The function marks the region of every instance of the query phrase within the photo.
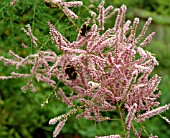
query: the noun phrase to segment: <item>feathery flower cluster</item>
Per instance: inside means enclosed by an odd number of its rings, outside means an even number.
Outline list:
[[[62,122],[59,122],[55,129],[53,133],[53,137],[56,138],[56,137],[59,133],[62,128],[65,124],[65,121],[60,121]]]
[[[98,15],[97,19],[99,23],[100,28],[99,26],[99,28],[102,30],[104,30],[104,24],[105,20],[106,20],[112,17],[112,16],[115,12],[117,9],[113,11],[112,12],[113,6],[108,6],[105,10],[104,5],[104,0],[102,0],[101,4],[98,6],[99,15]],[[97,14],[92,11],[91,12],[91,15],[94,19],[96,15]]]
[[[153,110],[147,112],[143,114],[138,116],[135,120],[137,122],[141,122],[146,121],[144,120],[153,116],[161,113],[169,109],[170,105],[169,103],[168,105],[162,106]]]
[[[79,111],[83,111],[75,117],[79,118],[82,117],[86,119],[93,120],[99,122],[110,119],[109,117],[100,115],[103,112],[117,110],[117,104],[122,108],[127,109],[128,113],[126,120],[126,125],[127,135],[129,138],[131,126],[133,129],[132,120],[139,122],[158,114],[168,109],[170,105],[163,106],[150,111],[151,107],[156,107],[160,104],[156,100],[161,94],[157,87],[161,79],[157,74],[149,78],[150,74],[158,63],[153,55],[149,52],[144,50],[143,47],[147,45],[151,40],[155,32],[152,32],[144,41],[139,44],[140,40],[143,38],[148,27],[151,22],[151,17],[147,20],[140,34],[136,38],[136,32],[139,22],[139,18],[135,18],[133,23],[130,27],[131,21],[127,20],[125,23],[125,14],[127,9],[125,5],[123,5],[119,8],[114,10],[114,12],[109,14],[113,7],[104,8],[104,3],[102,2],[99,6],[99,16],[95,19],[99,21],[99,25],[94,22],[90,31],[83,37],[79,31],[76,41],[70,42],[56,29],[54,25],[48,22],[51,37],[57,48],[63,52],[62,56],[58,56],[52,51],[40,51],[36,54],[32,54],[24,58],[21,57],[11,51],[10,54],[16,59],[12,60],[0,56],[0,60],[4,61],[5,65],[15,65],[17,69],[22,66],[31,65],[32,67],[29,74],[11,73],[11,76],[1,76],[0,79],[23,78],[29,78],[29,82],[21,88],[24,92],[28,89],[34,92],[36,91],[33,84],[33,78],[35,77],[37,81],[42,81],[56,89],[56,83],[52,78],[57,77],[60,82],[64,82],[66,86],[72,88],[74,92],[67,97],[65,93],[61,88],[58,89],[58,93],[62,98],[63,103],[67,104],[69,108],[72,108],[69,113],[60,116],[50,120],[49,124],[59,123],[54,133],[55,137],[64,124],[63,120],[67,120],[68,116]],[[69,11],[67,7],[76,6],[80,6],[82,2],[63,2],[60,0],[47,0],[45,1],[63,6],[65,12],[71,16],[77,17]],[[109,29],[102,33],[99,31],[104,30],[104,21],[117,11],[118,13],[114,27]],[[31,38],[36,47],[36,38],[32,35],[30,27],[28,25],[28,32],[23,27],[23,29]],[[81,106],[74,105],[75,100],[79,102]],[[84,24],[88,23],[92,20],[89,18]],[[119,135],[114,135],[109,137],[119,137]],[[126,32],[131,32],[128,36]],[[145,114],[140,114],[142,110]],[[66,71],[67,68],[70,71]]]
[[[98,136],[100,137],[96,136],[95,138],[121,138],[120,135],[111,135],[109,136]]]
[[[63,12],[70,17],[74,19],[77,19],[78,17],[74,12],[69,9],[69,7],[77,7],[82,5],[83,4],[82,1],[75,1],[69,2],[65,2],[62,0],[45,0],[45,2],[50,4],[51,3],[57,6],[62,9]]]
[[[38,81],[43,81],[50,86],[54,87],[53,88],[57,87],[55,86],[56,82],[49,77],[47,73],[47,69],[48,71],[50,67],[49,64],[49,62],[55,62],[57,58],[57,56],[54,52],[50,51],[41,51],[36,54],[34,54],[30,55],[25,58],[23,58],[19,56],[10,50],[9,54],[10,53],[15,59],[15,60],[8,59],[3,57],[0,57],[0,60],[4,61],[4,64],[8,66],[11,65],[17,66],[16,67],[16,69],[18,69],[23,66],[32,65],[32,67],[29,74],[24,74],[12,72],[11,75],[12,76],[0,76],[0,79],[4,79],[19,78],[28,78],[29,80],[29,81],[26,85],[22,87],[22,91],[25,92],[29,89],[33,92],[37,91],[36,90],[34,87],[33,82],[33,75],[37,80]]]
[[[21,29],[30,37],[32,42],[34,45],[34,47],[37,47],[37,41],[36,43],[37,39],[34,35],[33,35],[30,24],[28,24],[27,26],[26,24],[27,30],[26,29],[22,27]],[[23,46],[24,46],[24,45],[23,44]]]
[[[126,137],[129,138],[130,138],[130,129],[132,125],[132,121],[136,112],[137,106],[137,105],[135,102],[133,106],[129,108],[129,110],[128,114],[126,118],[126,131],[127,129]]]

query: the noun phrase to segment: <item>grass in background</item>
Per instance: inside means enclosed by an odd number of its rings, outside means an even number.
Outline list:
[[[45,6],[42,0],[37,0],[31,1],[25,0],[19,1],[14,7],[10,7],[9,4],[12,0],[4,0],[0,6],[0,56],[8,57],[9,56],[8,52],[10,49],[24,57],[31,53],[34,53],[39,50],[51,49],[60,54],[54,45],[51,41],[47,24],[48,21],[55,25],[58,30],[72,42],[76,37],[76,31],[62,12],[57,9],[51,9]],[[52,89],[43,84],[38,83],[36,86],[38,90],[36,94],[29,92],[25,94],[21,92],[20,88],[26,82],[18,78],[18,80],[1,81],[0,90],[0,138],[20,138],[24,137],[29,138],[50,138],[55,126],[48,126],[48,120],[61,114],[67,112],[66,106],[56,101],[55,99],[51,98],[49,103],[42,109],[40,105],[44,102],[52,90]],[[150,25],[151,31],[156,31],[156,35],[148,48],[153,53],[155,53],[160,65],[156,68],[154,73],[156,73],[162,76],[162,81],[159,86],[162,91],[162,95],[160,100],[162,104],[168,103],[170,98],[170,42],[169,38],[170,34],[170,26],[166,26],[160,25],[156,23]],[[63,128],[61,135],[66,135],[70,138],[75,136],[83,138],[87,137],[91,138],[97,135],[105,135],[121,133],[117,126],[116,121],[109,122],[109,121],[104,122],[99,125],[92,121],[88,121],[83,119],[75,120],[73,116]],[[145,123],[146,130],[150,130],[150,133],[154,133],[162,138],[167,138],[170,134],[168,130],[169,125],[159,117],[154,117]],[[29,23],[32,25],[33,34],[39,39],[39,44],[38,49],[34,49],[29,38],[20,28]],[[76,25],[80,27],[86,19],[88,10],[89,0],[83,0],[85,7],[80,7],[74,9],[80,18],[79,20],[75,21]],[[147,5],[144,0],[138,1],[130,2],[123,0],[119,1],[115,0],[116,1],[106,1],[106,5],[109,4],[115,5],[115,7],[124,3],[128,5],[128,7],[138,7],[134,4],[139,4],[139,7],[144,8],[142,5]],[[5,75],[10,73],[14,68],[4,66],[2,62],[0,62],[0,75]],[[22,42],[29,46],[25,50],[21,45]],[[128,9],[128,13],[132,13],[133,16],[135,12]],[[170,111],[163,113],[169,117]],[[161,17],[167,16],[164,11]],[[111,19],[107,24],[114,23]],[[161,12],[155,11],[156,15]],[[26,72],[29,70],[22,69]],[[127,18],[131,18],[130,14]],[[147,11],[151,9],[146,8]]]

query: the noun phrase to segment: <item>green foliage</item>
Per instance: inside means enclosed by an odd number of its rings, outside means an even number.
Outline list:
[[[135,17],[139,17],[141,19],[147,19],[148,17],[152,17],[154,22],[157,24],[169,25],[170,23],[170,5],[169,0],[132,0],[134,1],[126,0],[115,0],[114,3],[115,7],[118,7],[124,4],[128,7],[128,14],[126,16],[129,18],[133,19]],[[105,2],[108,4],[109,4],[113,3],[110,1]]]
[[[57,29],[68,39],[73,42],[76,37],[76,31],[74,27],[59,9],[51,9],[47,7],[42,0],[36,0],[32,1],[26,0],[18,1],[14,7],[10,7],[9,4],[12,0],[4,0],[0,6],[0,56],[9,57],[8,51],[11,50],[24,57],[31,53],[35,53],[36,51],[50,49],[54,50],[57,54],[61,54],[51,41],[49,34],[49,28],[47,25],[47,21],[49,21],[56,26]],[[21,92],[20,88],[27,82],[22,79],[17,80],[1,81],[0,90],[0,138],[40,138],[38,137],[50,138],[55,126],[49,126],[48,121],[52,118],[68,111],[66,106],[60,102],[57,102],[54,98],[50,98],[49,103],[41,110],[41,105],[47,98],[52,91],[53,90],[44,84],[38,83],[36,85],[38,92],[36,93],[27,92],[26,94]],[[170,30],[170,26],[160,26],[156,23],[151,31],[156,31],[156,38],[150,45],[149,50],[156,54],[157,57],[160,64],[156,69],[154,73],[157,73],[163,77],[160,87],[162,91],[162,95],[160,100],[163,105],[169,102],[170,94],[170,52],[169,34]],[[131,1],[123,0],[116,0],[114,1],[106,1],[106,5],[115,5],[115,8],[124,3],[130,8],[128,17],[135,16],[137,15],[133,13],[142,13],[138,16],[145,18],[148,16],[154,16],[155,21],[158,15],[162,17],[157,21],[154,22],[158,23],[162,22],[170,23],[169,19],[170,7],[169,0],[150,0],[146,2],[145,0],[135,0]],[[76,120],[73,116],[66,124],[61,132],[63,134],[69,134],[70,138],[75,134],[79,134],[83,138],[87,137],[91,138],[97,135],[121,134],[120,130],[115,126],[119,126],[118,121],[104,122],[99,125],[92,121],[88,121],[83,119]],[[159,117],[155,117],[144,124],[144,126],[149,127],[145,129],[150,131],[150,133],[155,133],[162,138],[167,138],[170,134],[168,130],[168,125]],[[85,6],[76,8],[72,8],[80,18],[74,21],[78,29],[88,17],[88,11],[92,9],[88,8],[89,0],[83,0]],[[27,24],[31,24],[33,33],[38,39],[38,48],[33,48],[29,37],[20,29]],[[4,66],[1,61],[0,66],[0,75],[6,75],[15,70],[13,68]],[[64,91],[71,91],[63,85],[60,85]],[[25,43],[29,48],[24,49],[21,45],[21,43]],[[107,22],[108,26],[112,23],[113,25],[113,18]],[[135,7],[145,10],[143,11],[135,11]],[[169,116],[170,111],[166,111],[165,116]],[[26,73],[29,68],[21,70]],[[97,2],[93,3],[97,5]]]

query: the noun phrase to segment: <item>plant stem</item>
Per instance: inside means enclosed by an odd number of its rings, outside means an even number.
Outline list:
[[[120,118],[122,125],[125,136],[126,136],[126,131],[124,122],[121,110],[121,104],[119,105],[117,101],[117,105],[120,116]]]

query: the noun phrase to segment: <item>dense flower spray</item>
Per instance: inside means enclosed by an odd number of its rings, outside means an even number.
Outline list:
[[[98,7],[99,13],[98,18],[95,13],[91,11],[92,18],[89,18],[84,24],[89,24],[93,20],[93,24],[88,32],[83,37],[79,31],[76,41],[70,42],[55,28],[55,26],[48,21],[48,25],[50,30],[50,34],[53,41],[57,48],[63,52],[63,54],[59,56],[53,51],[40,51],[36,54],[32,54],[24,58],[19,56],[11,51],[10,52],[14,59],[8,59],[4,57],[0,57],[0,60],[4,61],[5,65],[15,65],[18,70],[21,66],[32,65],[32,67],[29,74],[24,74],[12,72],[10,76],[1,76],[0,79],[23,78],[29,78],[28,83],[21,88],[24,93],[28,89],[36,93],[33,83],[33,77],[38,81],[42,81],[44,82],[58,91],[58,95],[62,97],[62,101],[71,108],[70,112],[52,119],[48,122],[51,124],[59,123],[54,132],[54,136],[56,137],[70,115],[77,113],[78,110],[83,112],[77,114],[77,118],[83,118],[97,121],[99,123],[105,120],[109,120],[109,117],[100,115],[103,112],[124,109],[128,111],[127,116],[125,121],[126,137],[130,137],[130,129],[132,128],[136,136],[140,137],[141,133],[136,131],[133,125],[132,121],[141,122],[168,109],[170,104],[151,110],[151,107],[156,107],[160,104],[156,100],[161,94],[158,89],[158,85],[161,79],[157,74],[149,78],[150,74],[158,63],[155,57],[149,52],[143,49],[143,47],[150,43],[155,32],[153,32],[147,36],[144,40],[142,39],[148,27],[151,22],[152,18],[149,18],[146,22],[140,34],[136,37],[136,32],[139,22],[139,18],[135,18],[132,25],[130,20],[125,21],[126,6],[124,5],[114,10],[112,6],[105,8],[103,0]],[[55,1],[55,4],[58,4],[63,7],[63,12],[68,14],[72,18],[79,18],[74,14],[69,11],[68,7],[73,6],[79,6],[83,3],[79,2],[68,3],[59,1]],[[61,88],[57,88],[56,83],[52,78],[56,77],[60,82],[64,82],[65,85],[73,89],[74,92],[68,96]],[[106,19],[110,18],[115,12],[118,12],[113,28],[108,29],[102,33]],[[32,34],[31,29],[28,24],[29,29],[28,33],[23,27],[23,29],[31,38],[32,42],[36,46],[36,39]],[[81,106],[75,105],[75,101],[79,102]],[[109,137],[120,137],[120,135],[108,136]],[[71,78],[70,75],[76,75]],[[68,68],[68,72],[66,72],[66,68]],[[141,111],[145,113],[141,115]]]

